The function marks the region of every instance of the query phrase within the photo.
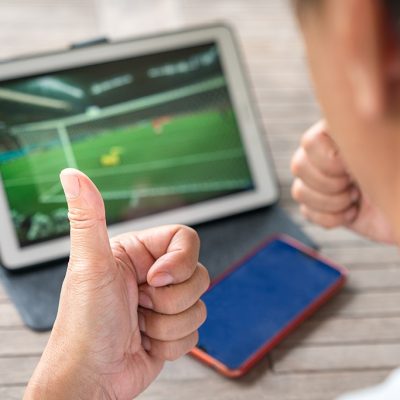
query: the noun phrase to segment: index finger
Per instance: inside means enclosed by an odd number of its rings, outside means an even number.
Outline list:
[[[186,226],[180,225],[167,225],[135,232],[135,237],[136,245],[124,246],[126,252],[130,253],[130,259],[138,261],[138,253],[142,254],[141,262],[134,263],[140,284],[147,280],[148,284],[155,287],[164,286],[183,282],[189,279],[193,274],[199,258],[200,244],[200,240],[195,230]],[[140,245],[141,251],[137,249]]]
[[[192,229],[188,227],[180,225],[169,225],[120,235],[111,239],[111,244],[115,258],[121,263],[134,271],[138,284],[142,284],[146,282],[155,287],[184,282],[192,276],[197,264],[199,255],[200,241],[196,232]]]
[[[188,227],[180,225],[168,225],[137,232],[137,237],[144,245],[155,261],[147,272],[147,282],[152,286],[157,287],[180,283],[189,279],[194,273],[199,257],[200,241],[196,231]]]
[[[320,121],[312,126],[304,135],[302,139],[302,145],[310,161],[315,167],[328,176],[337,177],[348,175],[348,173],[344,163],[339,154],[339,151],[335,143],[328,133],[327,127],[325,121]]]

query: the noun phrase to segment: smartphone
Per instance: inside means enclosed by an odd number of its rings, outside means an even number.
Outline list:
[[[345,283],[347,272],[345,268],[336,265],[320,256],[314,249],[308,248],[291,237],[280,235],[269,239],[233,266],[213,283],[209,290],[201,297],[208,309],[207,321],[199,328],[199,342],[191,354],[224,375],[233,378],[242,376],[269,351],[340,289]]]

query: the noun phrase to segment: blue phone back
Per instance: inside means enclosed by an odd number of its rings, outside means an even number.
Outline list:
[[[263,346],[281,332],[291,322],[336,284],[342,276],[341,272],[325,263],[306,254],[282,240],[274,240],[268,243],[231,273],[202,296],[208,310],[208,318],[199,331],[199,342],[198,347],[231,369],[237,369]]]

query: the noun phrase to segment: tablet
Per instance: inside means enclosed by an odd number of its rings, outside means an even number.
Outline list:
[[[0,253],[2,262],[7,268],[16,269],[67,256],[69,252],[67,209],[58,174],[65,167],[78,168],[85,172],[99,188],[105,201],[110,235],[157,225],[173,223],[194,224],[267,205],[277,201],[278,190],[269,158],[232,33],[226,26],[216,25],[121,42],[106,43],[6,62],[0,65]]]

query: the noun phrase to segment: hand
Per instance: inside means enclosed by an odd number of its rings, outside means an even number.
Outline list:
[[[77,170],[67,169],[60,174],[68,204],[71,229],[71,253],[67,273],[63,284],[57,318],[47,346],[25,394],[26,399],[131,399],[145,389],[159,373],[165,360],[174,360],[186,353],[198,342],[197,330],[206,318],[205,304],[198,299],[209,286],[208,271],[198,262],[199,240],[194,230],[180,225],[167,226],[121,235],[109,241],[105,220],[104,204],[100,194],[90,179]]]
[[[340,226],[345,226],[370,239],[381,242],[390,243],[396,243],[389,223],[379,209],[372,204],[354,181],[341,158],[338,148],[330,136],[324,121],[320,121],[308,130],[304,135],[300,146],[293,157],[291,165],[292,172],[296,178],[292,186],[292,197],[301,204],[300,209],[303,215],[309,220],[326,228],[332,228]]]

